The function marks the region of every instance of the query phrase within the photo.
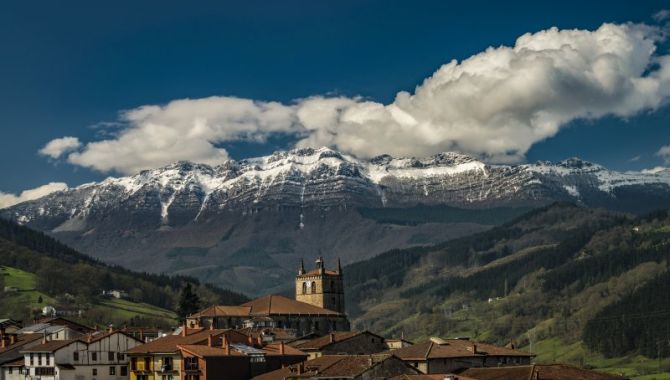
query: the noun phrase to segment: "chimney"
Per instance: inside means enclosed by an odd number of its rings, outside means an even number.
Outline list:
[[[477,354],[477,345],[473,343],[472,346],[472,350],[473,354]]]
[[[285,346],[284,341],[281,341],[279,347],[279,354],[281,355],[285,355]]]
[[[224,345],[225,353],[228,356],[230,356],[231,353],[230,348],[230,344],[228,340],[224,334],[223,341],[224,342],[223,345]]]
[[[330,343],[335,343],[336,339],[335,340],[335,335],[334,333],[330,333],[329,335],[330,341]]]
[[[248,336],[247,343],[248,346],[252,346],[254,345],[254,341],[252,336]]]
[[[11,334],[10,337],[10,344],[15,344],[17,340],[17,335],[15,334]]]
[[[144,332],[142,328],[140,328],[139,333],[139,339],[141,342],[145,342],[144,336]]]
[[[262,338],[261,336],[258,336],[256,340],[256,342],[259,348],[263,347],[263,343]]]
[[[187,335],[187,325],[185,321],[182,327],[182,337],[186,337]]]
[[[213,336],[214,335],[210,334],[208,336],[208,345],[209,347],[213,347]]]
[[[108,333],[112,333],[114,331],[113,329],[113,325],[109,325],[107,331]]]
[[[214,324],[212,320],[212,324],[211,322],[209,328],[210,332],[212,330],[214,330]]]
[[[3,337],[1,338],[0,339],[0,347],[3,348],[7,347],[7,343],[5,338]]]

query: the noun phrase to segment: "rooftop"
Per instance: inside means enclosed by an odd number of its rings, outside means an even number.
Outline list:
[[[320,350],[332,344],[333,344],[345,341],[362,334],[366,334],[373,335],[377,337],[383,342],[383,338],[367,331],[352,331],[350,332],[333,332],[324,336],[314,338],[309,340],[303,341],[297,341],[293,346],[301,350]]]
[[[528,357],[533,355],[522,351],[493,345],[484,343],[479,343],[464,339],[445,339],[437,343],[432,340],[415,344],[411,346],[398,349],[393,351],[394,355],[404,360],[421,360],[447,358],[467,357],[478,356],[515,356]]]
[[[254,380],[282,380],[288,377],[295,378],[315,378],[318,374],[318,378],[353,378],[363,373],[377,364],[390,358],[390,355],[327,355],[302,363],[293,365],[255,377]],[[303,371],[299,375],[300,369],[302,365]]]
[[[51,340],[26,349],[21,351],[22,352],[30,353],[31,352],[46,352],[51,353],[57,351],[62,348],[69,346],[69,345],[77,342],[84,343],[80,340]]]
[[[175,353],[179,350],[178,346],[199,345],[206,344],[210,335],[217,339],[216,345],[221,345],[221,335],[225,334],[228,339],[235,341],[246,341],[247,337],[240,333],[232,330],[218,329],[212,330],[200,330],[187,336],[177,335],[168,335],[138,346],[128,350],[128,354],[142,354],[165,353]]]
[[[278,295],[269,295],[248,302],[239,306],[212,306],[190,316],[194,318],[205,317],[260,317],[272,315],[285,315],[289,314],[298,315],[344,315],[335,311],[322,308],[282,296]]]

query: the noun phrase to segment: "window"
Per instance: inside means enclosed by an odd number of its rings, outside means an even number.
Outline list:
[[[173,375],[162,375],[162,380],[173,380]]]
[[[116,367],[114,366],[110,366],[109,369],[109,375],[116,375]]]
[[[91,355],[91,360],[93,361],[97,361],[97,352],[92,352]]]
[[[53,367],[39,367],[35,368],[35,375],[38,376],[54,376],[55,374],[55,368]]]
[[[97,376],[97,369],[95,368],[92,369],[92,374],[93,376]]]
[[[80,352],[76,351],[74,352],[73,353],[73,360],[75,361],[79,361],[79,353]]]
[[[302,285],[302,292],[303,294],[307,294],[307,282],[303,282]]]
[[[13,368],[12,367],[8,367],[8,374],[12,374],[13,372]]]
[[[185,369],[188,370],[197,370],[198,368],[198,359],[195,357],[186,357],[184,360]]]
[[[120,361],[124,361],[125,359],[125,354],[120,352],[118,352],[117,355],[117,360]]]
[[[32,353],[30,353],[30,366],[34,366],[34,354]]]
[[[38,353],[38,365],[40,365],[41,367],[42,363],[42,354],[40,353]]]
[[[122,366],[120,370],[120,375],[123,376],[128,376],[128,368],[126,366]]]
[[[148,380],[148,375],[137,375],[136,378],[138,380]]]
[[[114,361],[115,357],[115,352],[110,352],[112,351],[108,352],[108,361]]]
[[[315,294],[316,292],[316,283],[313,281],[311,284],[311,290],[312,294]]]

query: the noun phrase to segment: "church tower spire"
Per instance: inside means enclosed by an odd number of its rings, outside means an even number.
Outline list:
[[[298,272],[298,275],[302,275],[305,274],[305,271],[303,258],[300,259],[300,264]]]

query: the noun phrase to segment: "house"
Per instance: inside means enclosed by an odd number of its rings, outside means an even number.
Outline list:
[[[48,323],[40,323],[28,326],[17,331],[18,334],[36,334],[46,336],[48,340],[72,340],[81,338],[85,336],[85,333],[74,329],[69,326],[63,325],[52,325]]]
[[[316,262],[316,268],[308,273],[301,261],[295,281],[295,300],[277,295],[269,295],[238,306],[230,306],[222,305],[210,307],[192,315],[187,318],[187,324],[189,328],[208,328],[212,326],[217,329],[242,328],[280,328],[296,330],[296,336],[301,336],[313,332],[317,332],[322,335],[335,331],[349,331],[350,324],[344,311],[344,290],[342,270],[338,259],[338,268],[334,270],[327,270],[321,257]]]
[[[118,299],[126,298],[130,297],[126,291],[120,290],[103,290],[102,292],[102,296],[110,297]]]
[[[472,378],[454,374],[431,374],[433,375],[425,374],[421,374],[417,375],[402,375],[393,377],[388,380],[478,380],[473,378]],[[519,380],[528,380],[526,379],[516,379]]]
[[[197,345],[206,345],[210,338],[214,340],[213,344],[221,345],[223,334],[229,343],[245,343],[249,341],[247,336],[233,330],[215,329],[204,330],[200,329],[189,329],[183,326],[179,335],[168,335],[138,346],[127,351],[130,362],[130,380],[137,380],[160,379],[170,380],[183,379],[185,375],[181,351],[178,346]]]
[[[20,322],[12,319],[0,319],[0,332],[4,334],[5,333],[14,333],[20,329],[22,327]]]
[[[120,330],[129,335],[143,342],[149,342],[164,336],[168,335],[168,333],[159,328],[143,327],[125,327]]]
[[[314,359],[326,355],[358,355],[379,353],[387,350],[384,338],[368,331],[357,331],[353,332],[333,332],[323,336],[307,340],[301,340],[288,344],[308,354],[310,359]]]
[[[25,379],[24,372],[24,356],[21,352],[21,350],[40,344],[42,337],[38,334],[29,335],[27,334],[20,335],[15,333],[3,333],[0,329],[0,380],[21,380]]]
[[[259,341],[255,344],[252,339],[247,344],[237,343],[230,343],[223,334],[221,345],[215,345],[212,338],[208,338],[208,344],[202,345],[179,345],[183,361],[183,375],[185,380],[216,380],[220,379],[233,380],[242,380],[290,365],[302,362],[308,357],[305,353],[286,345],[282,342],[264,345]]]
[[[393,355],[410,364],[425,374],[450,373],[457,369],[479,367],[493,367],[530,364],[532,354],[510,348],[500,347],[489,344],[473,342],[468,339],[449,339],[431,338],[431,340],[391,351]]]
[[[549,364],[541,365],[537,364],[533,365],[483,368],[471,368],[457,371],[457,376],[466,376],[478,380],[514,380],[520,379],[563,380],[623,380],[626,378],[563,364]]]
[[[281,380],[304,379],[359,379],[363,380],[386,379],[405,374],[412,375],[420,372],[394,356],[386,354],[379,355],[328,355],[270,372],[253,378],[255,380]]]
[[[110,331],[96,336],[89,336],[84,340],[77,339],[71,340],[44,340],[39,344],[22,351],[24,357],[25,375],[33,378],[61,380],[81,380],[88,379],[105,380],[128,379],[128,359],[125,352],[140,344],[140,341],[120,331]]]
[[[245,335],[253,337],[255,339],[261,338],[264,343],[283,342],[287,343],[292,342],[297,340],[296,332],[294,329],[274,328],[253,328],[249,327],[235,330]]]

